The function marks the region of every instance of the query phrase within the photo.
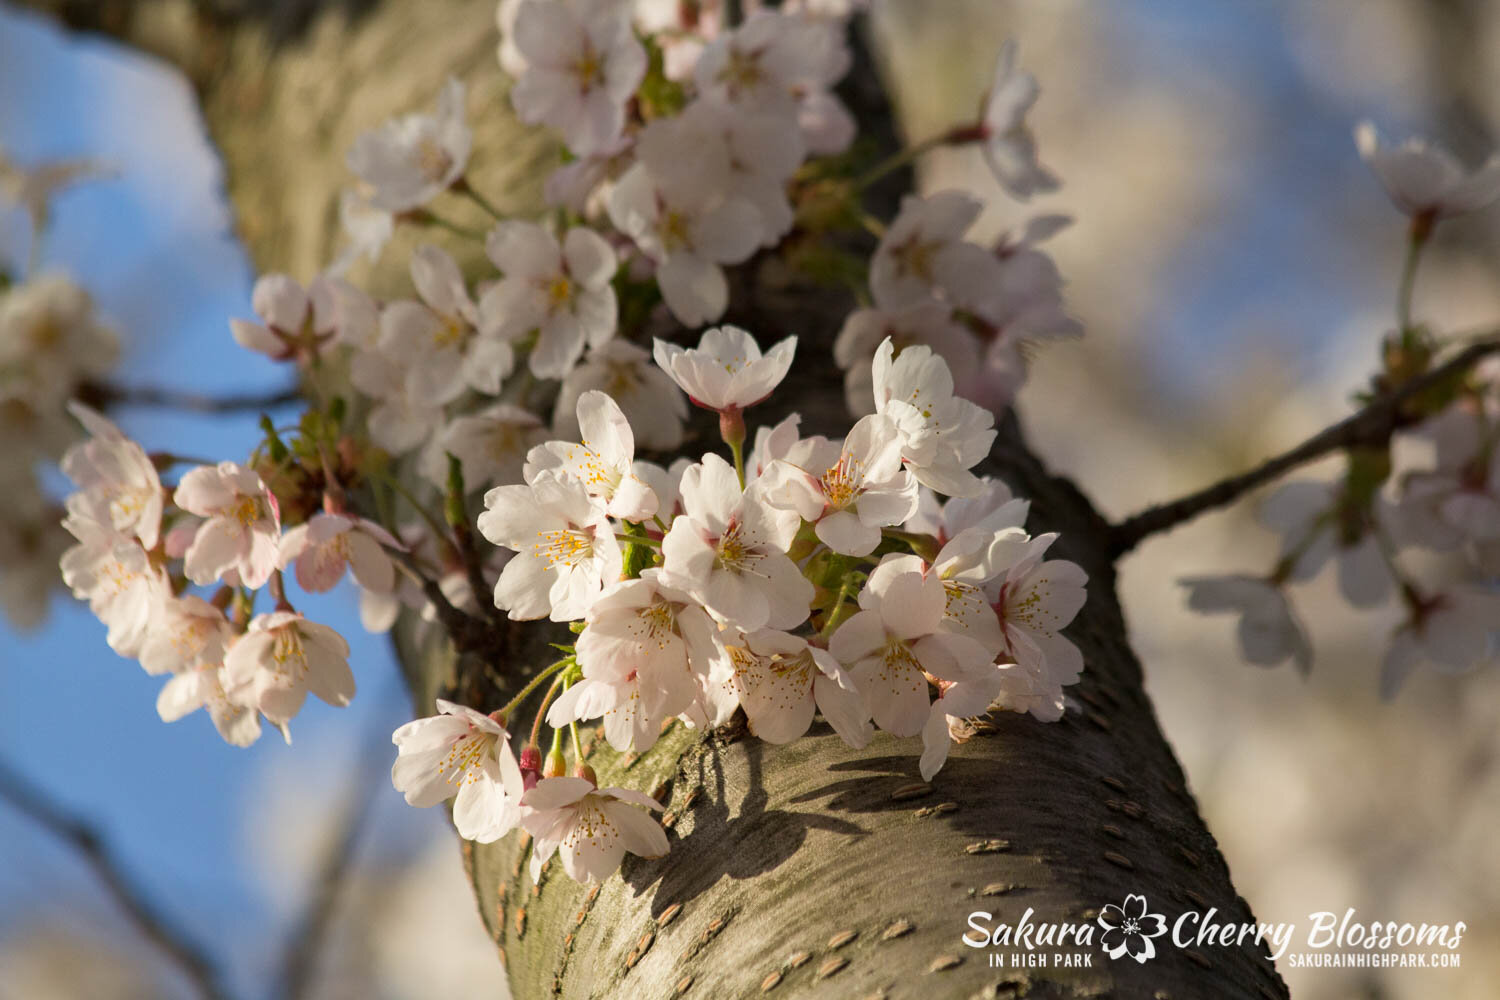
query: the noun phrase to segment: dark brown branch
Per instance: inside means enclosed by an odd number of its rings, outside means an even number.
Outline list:
[[[4,763],[0,761],[0,797],[75,850],[93,871],[101,884],[143,936],[190,980],[201,996],[210,1000],[228,1000],[216,964],[200,946],[190,940],[150,903],[145,892],[125,874],[97,829],[58,806],[41,790]]]
[[[1463,372],[1488,355],[1500,350],[1500,341],[1493,334],[1477,340],[1440,365],[1400,386],[1393,392],[1379,398],[1346,419],[1323,430],[1289,450],[1244,473],[1233,476],[1173,501],[1152,506],[1119,522],[1110,529],[1111,552],[1117,559],[1148,537],[1170,529],[1209,510],[1228,505],[1254,489],[1272,482],[1285,473],[1338,451],[1385,444],[1395,431],[1412,422],[1413,417],[1404,404]]]
[[[202,394],[161,387],[123,386],[110,383],[86,383],[78,387],[77,395],[79,400],[97,409],[126,405],[172,409],[208,414],[264,411],[296,402],[302,398],[300,388],[294,384],[275,391],[221,395]]]

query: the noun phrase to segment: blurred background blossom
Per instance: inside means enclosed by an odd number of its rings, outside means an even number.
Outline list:
[[[967,187],[990,203],[976,236],[993,237],[1045,212],[1067,211],[1077,222],[1049,243],[1087,336],[1039,350],[1018,408],[1037,449],[1115,518],[1243,468],[1342,416],[1375,365],[1377,339],[1390,327],[1405,224],[1354,151],[1353,124],[1370,116],[1389,134],[1426,133],[1474,163],[1500,141],[1500,6],[1481,0],[1371,0],[1087,3],[1082,0],[876,0],[875,28],[908,137],[917,141],[973,114],[1002,41],[1012,36],[1043,90],[1030,122],[1064,189],[1021,208],[1003,198],[976,150],[944,151],[923,161],[922,188]],[[354,830],[354,852],[314,974],[311,996],[416,998],[458,992],[503,995],[497,958],[478,921],[442,811],[410,811],[387,784],[388,732],[411,715],[386,643],[359,630],[351,597],[314,602],[314,613],[352,638],[360,694],[346,711],[310,705],[291,749],[267,739],[244,751],[221,744],[201,716],[163,727],[153,712],[157,683],[110,654],[97,621],[59,594],[46,627],[31,635],[0,629],[0,756],[101,828],[162,909],[225,962],[237,996],[271,996],[330,844]],[[1188,613],[1176,577],[1265,568],[1277,544],[1246,503],[1147,542],[1122,564],[1122,598],[1158,713],[1244,894],[1261,920],[1302,922],[1311,911],[1356,908],[1361,919],[1468,924],[1460,970],[1281,970],[1297,998],[1490,998],[1500,977],[1500,769],[1496,760],[1500,674],[1415,675],[1394,704],[1378,700],[1378,665],[1397,611],[1353,612],[1326,575],[1295,593],[1317,650],[1310,678],[1241,664],[1228,621]],[[233,347],[226,318],[249,315],[250,269],[220,195],[220,177],[185,84],[173,72],[97,41],[70,39],[34,17],[0,6],[0,149],[19,163],[87,156],[115,174],[62,195],[41,259],[86,285],[126,340],[121,382],[181,385],[206,393],[276,388],[275,367]],[[0,998],[186,996],[186,992],[100,893],[78,860],[17,813],[0,807]],[[1416,318],[1457,330],[1500,317],[1500,208],[1444,225],[1423,264]],[[249,447],[253,421],[126,409],[118,419],[135,438],[218,456]],[[30,254],[19,210],[0,216],[0,260],[13,269]]]

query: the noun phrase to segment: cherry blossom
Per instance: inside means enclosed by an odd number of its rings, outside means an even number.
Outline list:
[[[908,195],[903,199],[900,212],[885,232],[870,264],[870,289],[877,306],[892,311],[937,297],[957,307],[975,310],[990,298],[1000,283],[1000,260],[984,248],[962,239],[982,210],[982,204],[972,196],[959,191],[942,191],[926,197]]]
[[[805,735],[812,722],[815,709],[821,713],[842,739],[852,747],[863,748],[872,736],[868,707],[853,680],[829,651],[809,644],[805,639],[788,633],[763,629],[745,635],[744,648],[750,655],[734,657],[732,682],[739,704],[744,708],[753,734],[766,741],[782,745]]]
[[[193,583],[211,584],[233,569],[243,585],[254,589],[263,585],[281,564],[279,551],[280,525],[278,502],[257,473],[232,462],[222,462],[217,466],[198,466],[185,474],[174,493],[173,502],[184,511],[204,518],[185,553],[184,572]]]
[[[529,483],[540,473],[551,472],[577,480],[584,485],[589,495],[599,501],[608,515],[634,522],[646,521],[656,513],[659,502],[650,487],[633,473],[634,439],[630,425],[617,404],[604,392],[590,391],[579,396],[576,413],[582,436],[582,443],[555,441],[536,446],[527,456],[524,474]]]
[[[553,414],[553,426],[560,436],[574,438],[583,435],[576,416],[577,403],[584,393],[593,390],[602,391],[615,401],[628,421],[640,448],[661,451],[675,450],[682,444],[683,425],[688,413],[686,401],[680,389],[668,374],[654,364],[650,352],[617,337],[589,351],[581,364],[571,370],[563,380]]]
[[[401,550],[401,543],[377,523],[361,517],[317,512],[306,522],[287,531],[281,540],[280,557],[282,566],[294,566],[297,582],[304,590],[315,593],[329,591],[349,569],[362,588],[379,593],[391,591],[395,584],[395,567],[385,548]]]
[[[138,658],[148,674],[177,674],[222,666],[226,652],[237,636],[221,609],[190,593],[178,597],[163,596],[154,612],[150,629],[139,651]]]
[[[417,447],[444,422],[443,405],[432,398],[414,393],[407,368],[375,350],[358,352],[351,363],[350,377],[354,387],[374,401],[367,423],[370,436],[376,445],[394,454],[402,454]]]
[[[886,340],[877,351],[871,369],[877,412],[892,418],[902,437],[902,459],[920,482],[938,492],[953,496],[974,495],[982,490],[982,484],[968,469],[986,457],[996,434],[991,413],[953,394],[953,381],[947,365],[927,347],[919,345],[908,347],[895,358],[893,342]]]
[[[1178,582],[1189,589],[1189,605],[1193,610],[1209,613],[1233,613],[1239,616],[1237,635],[1242,653],[1248,662],[1261,666],[1275,666],[1291,658],[1300,672],[1307,673],[1311,666],[1311,651],[1302,627],[1296,618],[1282,588],[1270,580],[1246,575],[1184,577]]]
[[[249,624],[248,631],[229,649],[224,659],[224,688],[232,701],[255,706],[268,720],[283,726],[299,712],[309,692],[334,707],[346,707],[355,694],[355,680],[348,664],[349,646],[334,629],[308,620],[295,612],[277,611],[256,616]]]
[[[63,580],[78,598],[88,601],[94,614],[108,626],[107,641],[110,647],[123,656],[136,656],[147,637],[163,600],[170,591],[169,583],[160,569],[152,564],[146,551],[134,540],[125,539],[99,523],[70,514],[62,524],[80,541],[61,555],[60,564]]]
[[[860,595],[861,610],[837,628],[828,649],[847,669],[866,698],[876,725],[897,736],[916,736],[929,721],[931,701],[928,691],[928,675],[944,681],[974,680],[992,665],[994,653],[975,639],[943,629],[946,596],[941,580],[915,571],[873,576]]]
[[[440,91],[434,113],[405,114],[357,137],[347,157],[347,165],[369,188],[371,205],[390,212],[404,212],[421,207],[462,179],[472,147],[472,134],[465,120],[465,90],[462,83],[451,76]]]
[[[1282,535],[1281,559],[1287,564],[1289,581],[1305,581],[1315,577],[1331,558],[1336,561],[1340,591],[1354,607],[1371,607],[1382,603],[1392,591],[1392,578],[1378,539],[1375,518],[1388,518],[1386,501],[1374,496],[1366,510],[1338,484],[1296,480],[1283,485],[1265,502],[1260,513],[1262,522]]]
[[[1027,539],[1015,537],[1016,528],[999,532],[988,556],[992,560],[1010,563],[1002,573],[984,586],[998,617],[1005,640],[1004,659],[1020,662],[1024,657],[1021,640],[1025,640],[1026,654],[1034,649],[1037,660],[1059,687],[1077,682],[1084,665],[1082,654],[1072,642],[1060,634],[1062,629],[1074,619],[1086,600],[1087,573],[1072,561],[1045,559],[1045,553],[1057,537],[1054,532]],[[1008,550],[1004,556],[997,554],[1000,549]]]
[[[919,773],[924,781],[930,781],[945,764],[953,742],[955,725],[968,718],[984,715],[1001,689],[1001,667],[980,672],[975,678],[942,684],[942,694],[931,704],[927,721],[922,729],[923,751],[919,760]]]
[[[632,32],[629,4],[626,0],[530,0],[521,4],[515,20],[514,45],[526,65],[511,92],[512,103],[523,122],[548,125],[560,131],[569,149],[583,156],[603,148],[619,136],[625,121],[625,105],[645,75],[647,54]]]
[[[733,467],[716,455],[706,454],[701,462],[684,471],[681,489],[685,515],[677,518],[663,540],[663,583],[691,594],[716,616],[749,631],[765,627],[792,629],[807,618],[814,588],[786,554],[801,522],[795,512],[774,509],[759,497],[741,490]]]
[[[1440,672],[1451,674],[1467,672],[1494,660],[1498,652],[1494,632],[1500,617],[1500,595],[1491,590],[1468,586],[1458,586],[1419,600],[1410,618],[1396,630],[1382,665],[1380,686],[1383,698],[1391,699],[1418,665],[1427,664]]]
[[[1035,141],[1025,119],[1041,91],[1034,76],[1018,70],[1016,58],[1017,45],[1013,40],[1006,40],[998,56],[991,86],[984,103],[980,127],[983,134],[981,149],[991,171],[1010,195],[1023,202],[1034,194],[1056,190],[1058,180],[1038,162]]]
[[[727,325],[705,331],[696,348],[684,348],[656,339],[653,353],[657,364],[699,406],[720,411],[743,409],[765,398],[779,385],[791,366],[797,342],[796,336],[786,337],[763,355],[754,338],[743,329]]]
[[[498,393],[501,381],[514,367],[513,349],[497,328],[483,321],[468,293],[462,274],[451,256],[436,247],[423,244],[416,249],[411,258],[411,275],[422,301],[402,300],[388,304],[380,316],[379,351],[405,369],[408,395],[418,403],[444,404],[456,398],[466,387],[490,394]]]
[[[817,537],[835,552],[856,557],[871,553],[881,541],[881,527],[902,524],[916,510],[917,482],[901,465],[902,438],[892,420],[875,413],[857,421],[842,445],[819,438],[802,440],[767,470],[764,494],[771,504],[795,510],[803,520],[814,523]]]
[[[520,768],[510,747],[507,729],[493,718],[459,704],[436,699],[438,714],[404,724],[393,733],[392,740],[399,752],[391,771],[393,784],[410,805],[424,809],[454,797],[453,821],[461,837],[479,843],[493,843],[521,824],[523,784]]]
[[[491,542],[518,552],[506,565],[495,587],[495,605],[517,621],[550,616],[554,622],[582,618],[605,585],[617,579],[621,569],[621,552],[603,508],[589,494],[583,482],[551,472],[539,472],[527,485],[499,486],[484,495],[486,510],[478,518],[479,531]]]
[[[305,290],[296,280],[285,274],[267,274],[257,280],[252,293],[252,307],[262,323],[254,323],[237,319],[230,319],[231,332],[240,346],[280,361],[293,356],[299,346],[307,341],[322,342],[333,339],[336,331],[336,307],[331,280],[324,278],[315,279]]]
[[[981,363],[980,345],[976,336],[957,321],[950,306],[935,299],[926,299],[895,309],[863,308],[852,312],[846,319],[834,344],[834,360],[845,372],[845,393],[847,406],[857,417],[875,412],[871,365],[880,344],[889,338],[898,352],[912,345],[925,345],[942,358],[952,372],[969,373],[977,371]]]
[[[0,389],[5,395],[38,406],[55,406],[55,398],[69,396],[77,382],[102,377],[112,368],[120,355],[119,335],[97,317],[91,296],[81,287],[63,275],[46,274],[30,279],[0,295]]]
[[[521,804],[526,810],[520,823],[533,837],[531,868],[532,879],[538,879],[543,865],[557,852],[568,875],[580,882],[598,881],[611,875],[620,865],[626,852],[650,859],[664,856],[670,849],[664,830],[645,810],[661,810],[660,804],[642,792],[618,787],[596,788],[592,781],[581,777],[553,777],[544,779],[522,797]]]
[[[473,413],[455,417],[441,427],[424,459],[422,472],[434,483],[442,487],[447,481],[446,453],[459,458],[465,483],[473,487],[488,483],[509,483],[521,480],[526,456],[532,448],[548,438],[547,428],[540,418],[531,412],[509,403],[500,402]]]
[[[542,378],[563,378],[576,363],[585,346],[598,347],[615,333],[618,303],[611,282],[618,263],[613,249],[593,230],[583,227],[570,228],[561,243],[539,225],[507,220],[496,227],[487,239],[487,254],[505,276],[480,301],[480,315],[507,340],[514,340],[534,330],[538,336],[528,360],[533,373]]]
[[[1411,138],[1394,147],[1387,145],[1371,121],[1361,121],[1355,131],[1356,144],[1362,158],[1368,163],[1388,195],[1400,210],[1412,216],[1424,216],[1431,219],[1477,211],[1500,198],[1500,153],[1494,154],[1475,170],[1466,170],[1448,150],[1419,138]]]
[[[147,550],[156,547],[162,518],[164,498],[161,482],[155,467],[140,445],[126,437],[114,424],[97,412],[77,402],[69,402],[68,409],[90,433],[90,438],[71,447],[60,461],[62,470],[82,491],[83,502],[96,509],[92,516],[118,533],[134,535]]]
[[[602,717],[606,737],[615,750],[644,752],[656,742],[662,721],[687,710],[699,694],[694,675],[707,676],[722,656],[717,637],[718,628],[699,604],[660,582],[658,569],[647,569],[639,579],[621,581],[607,588],[589,610],[586,627],[577,640],[576,654],[584,676],[554,702],[547,716],[549,723],[559,727],[571,721]]]
[[[224,689],[224,672],[218,664],[204,664],[173,675],[159,692],[156,707],[162,722],[174,722],[201,708],[205,709],[219,734],[230,746],[247,747],[257,741],[261,733],[260,716],[254,705],[242,703],[231,698]]]
[[[610,220],[657,266],[656,279],[666,305],[681,323],[692,328],[719,319],[728,305],[728,285],[721,265],[743,263],[761,242],[760,211],[747,198],[728,193],[712,171],[686,171],[677,166],[645,159],[631,167],[616,183],[607,202]],[[662,180],[662,175],[673,177],[670,185]]]

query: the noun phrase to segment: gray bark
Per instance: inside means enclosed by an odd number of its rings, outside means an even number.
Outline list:
[[[594,734],[585,741],[601,782],[652,790],[664,801],[672,851],[662,860],[627,859],[620,876],[593,888],[577,885],[551,866],[537,886],[525,874],[523,837],[463,850],[481,916],[506,961],[516,997],[770,996],[1276,998],[1288,992],[1261,948],[1162,949],[1151,962],[1109,961],[1094,945],[1091,969],[989,968],[986,951],[962,946],[970,912],[987,911],[999,921],[1092,921],[1100,907],[1143,892],[1158,913],[1217,907],[1223,921],[1252,921],[1153,713],[1116,599],[1108,526],[1078,489],[1044,469],[1013,418],[1006,420],[988,467],[1033,502],[1030,529],[1062,531],[1055,553],[1080,563],[1090,575],[1088,603],[1067,633],[1083,650],[1088,669],[1073,693],[1082,708],[1054,725],[1004,713],[959,747],[929,788],[917,779],[918,742],[879,735],[865,750],[852,751],[819,722],[808,738],[782,748],[764,744],[736,725],[705,735],[675,724],[651,752],[621,758]],[[182,66],[201,94],[208,131],[222,152],[242,234],[260,267],[311,276],[335,249],[337,192],[347,179],[342,156],[356,133],[391,113],[426,104],[449,71],[468,80],[477,135],[475,185],[517,209],[532,204],[549,148],[510,119],[494,60],[493,0],[441,3],[389,0],[354,15],[314,1],[254,6],[172,1],[85,4],[41,0],[79,29],[102,30]],[[850,302],[759,262],[738,273],[730,319],[765,337],[799,334],[799,359],[778,404],[807,414],[806,429],[828,430],[847,420],[828,346]],[[490,710],[503,700],[472,655],[457,656],[446,638],[400,626],[397,646],[420,713],[441,690]],[[542,662],[545,627],[510,625],[487,636],[489,664],[514,685]],[[890,128],[872,68],[858,68],[851,98],[870,127]],[[405,286],[399,246],[369,283],[376,292]],[[777,417],[771,404],[756,419]]]

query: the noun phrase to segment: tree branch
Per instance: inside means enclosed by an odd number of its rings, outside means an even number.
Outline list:
[[[300,387],[294,384],[275,391],[220,395],[202,394],[162,387],[132,386],[89,382],[78,387],[77,396],[83,402],[97,409],[125,405],[173,409],[206,414],[264,411],[296,402],[302,398]]]
[[[215,963],[196,943],[191,941],[151,904],[142,889],[125,874],[97,829],[53,803],[45,793],[4,763],[0,761],[0,797],[52,834],[75,849],[93,871],[101,884],[143,936],[187,977],[205,1000],[228,1000]]]
[[[1118,559],[1147,537],[1168,530],[1207,511],[1230,504],[1247,493],[1274,480],[1293,469],[1344,449],[1385,444],[1394,432],[1412,421],[1412,416],[1403,409],[1406,403],[1453,377],[1458,376],[1486,356],[1500,350],[1500,339],[1493,334],[1480,338],[1442,364],[1409,381],[1340,422],[1321,431],[1291,449],[1246,472],[1225,479],[1173,501],[1150,507],[1110,527],[1110,552]]]

